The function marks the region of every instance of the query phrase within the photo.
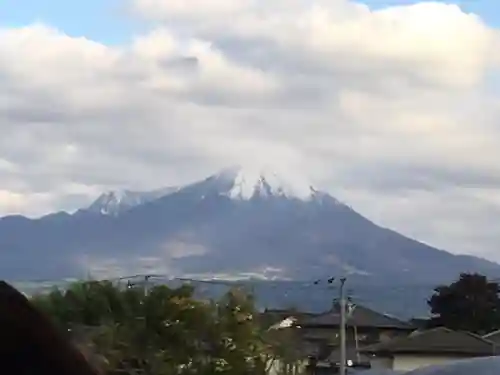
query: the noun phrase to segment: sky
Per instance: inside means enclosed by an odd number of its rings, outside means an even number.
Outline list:
[[[272,165],[281,170],[287,169],[335,196],[375,222],[427,243],[457,253],[470,253],[500,261],[500,233],[496,221],[500,216],[500,90],[500,11],[494,1],[472,0],[453,3],[399,0],[360,2],[341,0],[90,0],[81,3],[58,0],[2,0],[0,8],[0,215],[19,214],[35,217],[58,210],[72,210],[88,204],[103,191],[114,189],[150,189],[195,181],[234,163],[253,166]]]

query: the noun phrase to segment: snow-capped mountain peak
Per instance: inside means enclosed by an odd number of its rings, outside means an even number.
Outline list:
[[[139,191],[123,190],[109,191],[102,194],[87,208],[87,211],[104,215],[116,216],[132,208],[160,198],[178,190],[177,188],[171,187],[143,192]]]
[[[248,201],[254,198],[282,198],[310,202],[341,204],[337,200],[328,194],[315,189],[304,175],[298,173],[292,174],[285,172],[277,172],[276,169],[266,168],[230,167],[201,181],[182,186],[165,188],[149,191],[116,190],[103,193],[88,207],[84,211],[106,216],[118,216],[131,209],[181,191],[190,194],[194,193],[195,199],[204,199],[212,194],[228,197],[233,200]]]
[[[214,177],[223,181],[227,184],[227,190],[224,194],[233,199],[248,200],[254,197],[281,197],[304,200],[310,200],[318,193],[308,181],[300,176],[291,176],[285,173],[279,173],[269,168],[251,168],[233,167],[224,170]]]
[[[102,194],[89,206],[88,210],[93,212],[97,212],[106,215],[113,211],[113,207],[119,206],[121,200],[119,196],[121,194],[109,191]]]

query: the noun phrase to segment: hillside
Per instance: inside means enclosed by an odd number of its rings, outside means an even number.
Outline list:
[[[89,270],[96,275],[121,275],[142,272],[152,272],[173,275],[221,275],[303,280],[347,273],[360,282],[379,283],[429,283],[453,279],[461,271],[477,271],[496,276],[500,275],[500,265],[470,256],[458,256],[429,246],[377,225],[333,197],[294,177],[279,176],[274,173],[231,168],[187,186],[142,193],[106,193],[91,205],[72,214],[56,213],[34,220],[19,216],[0,218],[0,275],[13,279],[76,277],[86,276]]]

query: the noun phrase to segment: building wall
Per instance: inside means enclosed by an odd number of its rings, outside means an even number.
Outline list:
[[[427,366],[431,365],[435,365],[447,363],[454,361],[465,358],[462,356],[428,355],[395,355],[392,360],[392,370],[399,371],[408,371]]]
[[[370,364],[372,368],[377,369],[393,369],[393,358],[389,357],[372,357],[370,360]]]
[[[398,330],[382,330],[380,331],[379,332],[379,341],[383,342],[386,341],[394,339],[394,338],[408,336],[410,332]]]

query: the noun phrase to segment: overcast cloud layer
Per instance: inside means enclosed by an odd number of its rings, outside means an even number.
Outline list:
[[[496,251],[500,238],[497,221],[500,216],[500,154],[499,97],[500,37],[498,31],[488,26],[477,16],[463,13],[458,6],[430,2],[373,11],[366,6],[343,0],[189,0],[137,0],[129,4],[132,15],[151,21],[151,29],[121,46],[106,46],[97,41],[70,37],[50,25],[34,24],[20,28],[0,29],[0,214],[20,213],[34,216],[61,209],[71,210],[88,203],[102,191],[117,188],[145,189],[188,182],[205,176],[231,164],[269,164],[296,171],[378,223],[452,252],[469,252],[500,260]]]

